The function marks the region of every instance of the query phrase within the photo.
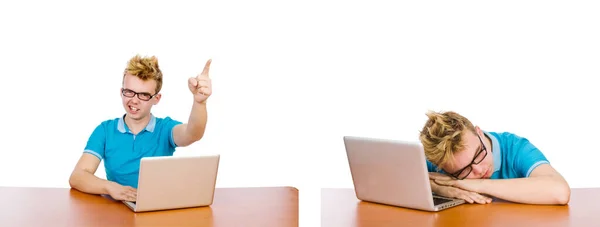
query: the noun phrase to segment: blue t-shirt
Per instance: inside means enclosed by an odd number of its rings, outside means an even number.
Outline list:
[[[104,161],[107,180],[116,182],[124,186],[130,186],[137,189],[140,163],[142,157],[165,156],[172,156],[177,146],[173,139],[172,129],[181,122],[172,119],[168,117],[164,118],[157,118],[152,115],[147,127],[136,135],[131,132],[125,123],[124,116],[110,120],[106,120],[97,126],[89,138],[83,153],[88,153],[93,155]]]
[[[549,163],[544,154],[525,138],[516,135],[508,132],[499,133],[495,132],[483,132],[489,137],[492,142],[492,147],[491,151],[493,156],[494,171],[490,179],[502,179],[523,178],[528,177],[535,168],[542,164]],[[427,160],[428,172],[437,172],[444,173],[443,170],[436,171],[437,167]]]

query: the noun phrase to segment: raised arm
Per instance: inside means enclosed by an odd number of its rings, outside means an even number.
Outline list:
[[[184,147],[189,145],[199,140],[203,137],[205,131],[207,120],[207,116],[206,101],[212,93],[212,88],[211,81],[208,74],[212,60],[208,60],[201,74],[194,78],[189,78],[188,82],[188,86],[194,97],[194,101],[190,115],[187,123],[176,125],[173,129],[173,139],[176,145]]]
[[[176,125],[173,129],[173,137],[174,141],[177,146],[186,147],[199,140],[203,137],[205,131],[207,119],[207,111],[205,103],[200,103],[194,102],[190,116],[188,122],[185,124],[180,124]]]

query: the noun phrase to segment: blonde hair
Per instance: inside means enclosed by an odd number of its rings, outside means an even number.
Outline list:
[[[126,67],[124,73],[124,77],[127,73],[135,76],[144,81],[155,80],[157,84],[155,91],[157,93],[162,89],[163,76],[158,64],[158,60],[155,56],[147,57],[141,57],[140,55],[136,55],[129,60]]]
[[[464,149],[464,145],[462,140],[462,136],[469,131],[476,134],[476,130],[472,123],[465,117],[455,112],[450,111],[446,112],[436,112],[430,111],[426,114],[428,118],[420,134],[419,138],[423,146],[426,158],[440,169],[446,164],[453,165],[453,156],[455,153]]]

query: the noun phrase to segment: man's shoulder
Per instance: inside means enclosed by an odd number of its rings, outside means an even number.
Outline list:
[[[119,123],[120,117],[115,117],[117,118],[107,119],[102,121],[98,124],[99,128],[101,126],[105,127],[110,126],[115,126]]]
[[[155,117],[156,124],[171,124],[176,123],[174,124],[181,123],[181,122],[174,119],[169,116],[161,117],[156,117],[155,115],[154,119]]]
[[[112,119],[107,119],[102,121],[94,126],[90,126],[94,128],[91,129],[93,129],[89,138],[90,141],[96,141],[100,139],[104,138],[109,134],[115,133],[112,130],[116,131],[118,126],[119,118],[114,118]]]
[[[155,121],[171,121],[174,119],[169,116],[167,116],[161,117],[155,116],[153,117],[157,120]]]
[[[527,139],[517,134],[510,132],[487,132],[492,135],[497,139],[499,143],[512,142],[522,140],[527,140]]]
[[[489,132],[489,134],[493,135],[497,139],[500,146],[501,147],[503,147],[504,152],[508,152],[526,149],[531,149],[533,146],[530,141],[526,138],[522,136],[515,133],[509,132]]]

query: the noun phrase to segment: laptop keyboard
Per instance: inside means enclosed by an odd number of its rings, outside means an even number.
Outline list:
[[[444,203],[451,201],[453,200],[451,200],[437,197],[433,197],[434,205],[436,205]]]

